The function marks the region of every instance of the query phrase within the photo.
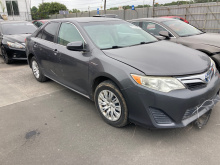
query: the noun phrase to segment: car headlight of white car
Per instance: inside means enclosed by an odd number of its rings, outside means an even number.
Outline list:
[[[215,74],[217,70],[215,62],[210,58],[211,62],[211,67],[213,70],[214,74]]]
[[[8,40],[7,44],[9,47],[19,49],[25,49],[25,45],[15,42],[16,43],[10,42]]]
[[[181,89],[185,89],[185,87],[180,81],[175,78],[171,77],[165,77],[147,76],[143,76],[132,74],[131,73],[132,78],[139,84],[152,89],[163,92],[169,92],[173,90]]]

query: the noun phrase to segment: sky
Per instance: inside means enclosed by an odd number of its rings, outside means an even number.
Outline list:
[[[83,11],[88,10],[88,7],[90,7],[90,10],[95,10],[98,8],[102,9],[101,8],[101,6],[104,6],[104,0],[43,0],[45,2],[57,2],[62,3],[66,5],[68,9],[75,9],[75,8]],[[134,6],[146,4],[152,5],[153,1],[154,0],[106,0],[107,2],[107,9],[111,7],[116,7],[128,5],[136,5]],[[36,6],[37,8],[39,4],[42,3],[42,0],[29,0],[31,1],[31,6]],[[155,0],[156,3],[166,3],[171,2],[176,0]]]

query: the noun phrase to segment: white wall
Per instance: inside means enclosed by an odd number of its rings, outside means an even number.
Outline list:
[[[16,16],[8,16],[8,20],[32,20],[31,17],[30,12],[31,14],[30,9],[30,3],[29,5],[30,0],[17,0],[18,4],[19,11],[20,15]],[[6,3],[5,1],[7,0],[1,0],[3,3],[5,7],[5,12],[4,14],[8,15],[7,12]],[[3,12],[1,8],[0,7],[0,12],[2,15],[2,11]]]

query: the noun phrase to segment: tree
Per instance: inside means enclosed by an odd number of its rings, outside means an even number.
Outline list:
[[[145,7],[143,8],[150,7],[150,5],[143,5],[145,6],[141,5],[139,5],[134,8],[142,8]]]
[[[31,9],[31,11],[32,19],[36,20],[40,18],[39,17],[38,8],[35,6],[34,5]]]
[[[67,7],[63,4],[56,2],[52,2],[50,3],[43,3],[39,5],[39,7],[38,11],[40,15],[40,17],[46,19],[44,18],[49,18],[49,15],[58,14],[60,10],[67,10]]]
[[[62,10],[66,11],[67,9],[67,7],[63,4],[56,2],[52,2],[50,3],[49,14],[58,14],[60,10]]]
[[[76,9],[72,9],[71,12],[73,13],[77,13],[81,11],[77,9]]]
[[[107,10],[118,10],[120,8],[116,7],[113,7],[109,9]]]

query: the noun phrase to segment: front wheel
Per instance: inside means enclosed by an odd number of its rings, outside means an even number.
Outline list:
[[[33,74],[37,81],[41,82],[45,82],[47,79],[48,78],[44,76],[41,70],[35,57],[32,57],[31,62],[31,66]]]
[[[103,82],[98,85],[95,91],[95,96],[94,96],[96,107],[101,116],[105,122],[115,127],[122,127],[128,124],[128,111],[125,100],[122,94],[116,85],[112,82],[108,80]]]
[[[5,46],[1,46],[1,50],[3,59],[6,64],[10,64],[14,61],[13,60],[9,58],[7,53],[4,47]]]

